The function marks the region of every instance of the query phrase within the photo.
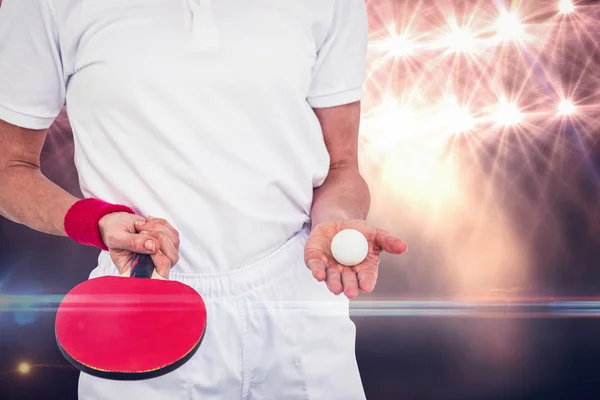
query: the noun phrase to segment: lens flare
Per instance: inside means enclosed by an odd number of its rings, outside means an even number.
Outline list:
[[[29,363],[25,362],[21,362],[18,367],[19,374],[20,373],[24,375],[29,373],[31,369],[31,365]]]
[[[562,14],[569,14],[575,11],[575,6],[571,0],[560,0],[558,6],[559,12]]]
[[[450,35],[447,41],[449,49],[454,52],[459,53],[468,53],[474,51],[475,47],[475,40],[471,31],[467,28],[459,28],[453,30]]]
[[[496,24],[497,31],[503,41],[516,41],[521,40],[525,31],[524,25],[519,17],[516,13],[512,12],[510,13],[505,13],[500,16],[497,21]]]
[[[523,115],[516,104],[503,101],[499,104],[496,117],[498,125],[505,126],[510,126],[519,124],[523,119]]]
[[[387,51],[390,56],[395,57],[407,57],[411,55],[415,48],[406,34],[400,34],[391,36],[380,45]]]
[[[571,100],[566,99],[561,101],[558,107],[558,111],[559,115],[563,116],[567,116],[571,115],[575,113],[575,107]]]

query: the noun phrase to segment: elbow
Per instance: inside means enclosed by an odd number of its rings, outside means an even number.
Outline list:
[[[19,205],[21,195],[29,182],[38,174],[42,174],[38,165],[26,162],[6,162],[0,161],[0,215],[12,221],[16,222],[20,222]]]
[[[9,193],[12,191],[11,187],[17,182],[23,182],[29,177],[34,175],[41,174],[40,166],[35,163],[26,161],[8,160],[0,160],[0,193]]]
[[[31,160],[8,159],[4,160],[0,159],[0,176],[5,175],[10,175],[16,173],[29,173],[33,172],[40,171],[40,167],[39,162]]]

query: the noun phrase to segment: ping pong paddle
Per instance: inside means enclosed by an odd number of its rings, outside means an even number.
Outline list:
[[[68,292],[59,306],[56,314],[55,331],[58,347],[67,360],[80,370],[91,375],[114,380],[136,380],[152,378],[171,372],[189,360],[199,347],[205,332],[207,316],[205,304],[201,296],[192,288],[182,283],[158,278],[150,255],[136,254],[132,260],[130,277],[109,276],[90,279],[78,285]]]

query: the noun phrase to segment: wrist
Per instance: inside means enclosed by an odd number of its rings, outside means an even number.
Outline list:
[[[347,221],[361,221],[365,222],[367,218],[366,217],[365,213],[357,212],[352,212],[345,210],[339,210],[326,213],[313,213],[311,216],[311,226],[316,226],[321,224],[332,223],[343,223]]]
[[[125,212],[130,214],[134,214],[133,210],[127,206],[108,203],[98,199],[89,198],[75,202],[67,212],[64,219],[64,225],[65,231],[71,239],[81,244],[98,247],[103,250],[108,250],[103,237],[103,228],[105,224],[107,215],[118,212]]]
[[[315,226],[324,223],[334,222],[345,221],[353,219],[349,213],[343,210],[333,210],[326,213],[316,213],[312,215],[311,221],[313,226]]]
[[[108,219],[115,214],[120,214],[125,213],[130,214],[130,212],[119,211],[116,211],[105,214],[98,220],[97,226],[100,233],[100,238],[106,247],[105,228]]]

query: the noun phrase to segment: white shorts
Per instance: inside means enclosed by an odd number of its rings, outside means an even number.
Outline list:
[[[344,400],[365,399],[355,355],[355,326],[349,317],[349,301],[344,295],[336,296],[329,292],[324,283],[317,282],[303,263],[303,249],[309,231],[305,228],[283,246],[262,261],[230,272],[199,274],[171,274],[171,278],[185,283],[196,289],[203,297],[207,306],[208,320],[206,334],[200,347],[194,357],[177,370],[163,376],[143,381],[111,381],[80,373],[79,398],[83,400],[143,400],[206,399],[233,400],[242,399],[305,400]],[[118,274],[114,265],[106,263],[107,253],[102,254],[99,267],[93,271],[91,277]],[[178,337],[169,337],[164,341],[175,341]]]

